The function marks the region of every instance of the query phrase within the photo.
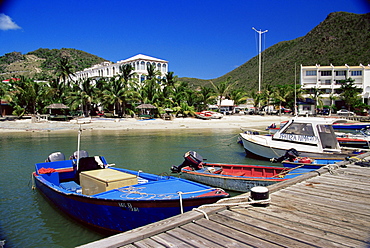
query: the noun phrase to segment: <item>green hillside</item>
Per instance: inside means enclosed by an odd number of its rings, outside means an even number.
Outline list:
[[[327,18],[306,35],[290,41],[281,42],[267,49],[262,53],[263,63],[263,79],[262,86],[269,84],[294,84],[295,76],[295,66],[296,64],[297,82],[299,82],[300,65],[313,65],[317,64],[324,65],[358,65],[361,63],[364,65],[370,64],[370,13],[364,14],[355,14],[343,12],[330,13]],[[229,76],[234,80],[238,80],[240,85],[244,86],[248,89],[254,89],[258,88],[258,55],[241,66],[219,78],[212,80],[215,82],[225,81]],[[180,80],[188,82],[192,85],[209,85],[208,80],[202,80],[190,78],[180,78]]]
[[[100,63],[107,60],[79,50],[67,48],[57,49],[49,49],[41,48],[23,55],[19,52],[12,52],[0,57],[0,78],[8,78],[14,76],[21,76],[33,77],[37,79],[46,79],[55,76],[55,70],[59,62],[62,57],[68,57],[71,65],[75,71],[79,71],[92,66],[92,65]]]

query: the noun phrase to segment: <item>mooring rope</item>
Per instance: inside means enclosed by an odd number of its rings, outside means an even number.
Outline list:
[[[233,197],[233,198],[224,199],[220,200],[216,203],[203,205],[197,208],[193,208],[194,211],[197,211],[202,213],[207,220],[209,220],[209,218],[206,212],[200,208],[215,207],[222,207],[243,206],[255,204],[268,204],[272,201],[271,200],[270,198],[262,200],[254,200],[249,197]],[[225,200],[245,199],[246,198],[249,200],[247,202],[227,203],[219,203]]]
[[[224,191],[223,189],[219,188],[211,188],[209,189],[200,190],[196,191],[188,192],[184,192],[178,191],[177,194],[179,195],[180,205],[181,214],[185,213],[184,212],[183,207],[183,200],[182,195],[198,193],[212,190],[223,191]]]

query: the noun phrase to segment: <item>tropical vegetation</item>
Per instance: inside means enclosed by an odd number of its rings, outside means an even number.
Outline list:
[[[114,116],[132,115],[140,113],[136,106],[142,103],[147,103],[156,106],[159,114],[166,108],[170,108],[178,115],[191,115],[196,111],[204,110],[210,104],[220,105],[220,99],[226,98],[233,100],[236,105],[245,103],[249,99],[253,99],[255,107],[270,105],[281,106],[292,109],[303,94],[310,94],[319,108],[326,107],[333,109],[335,100],[343,100],[346,107],[350,109],[362,109],[366,107],[356,93],[357,89],[353,89],[354,85],[349,82],[344,84],[341,96],[335,95],[330,96],[331,106],[322,106],[321,99],[322,91],[313,89],[308,92],[302,92],[297,81],[299,77],[299,65],[329,64],[338,65],[350,65],[369,64],[370,50],[370,32],[363,31],[370,29],[370,13],[361,15],[341,12],[331,14],[321,23],[306,35],[290,41],[281,42],[265,50],[262,55],[263,61],[263,80],[261,93],[256,91],[258,82],[258,61],[257,56],[236,69],[216,79],[206,80],[187,78],[179,78],[172,72],[168,72],[163,79],[158,79],[158,72],[152,67],[148,66],[146,79],[142,82],[137,77],[130,65],[123,65],[120,69],[120,73],[114,77],[73,81],[70,76],[75,72],[107,60],[78,50],[66,48],[58,49],[47,49],[43,48],[24,54],[13,52],[0,56],[0,80],[15,78],[8,83],[0,84],[0,97],[8,101],[13,108],[16,115],[44,113],[48,110],[44,108],[53,103],[62,103],[68,106],[73,113],[80,113],[84,115],[93,115],[102,108],[105,112],[109,112]]]

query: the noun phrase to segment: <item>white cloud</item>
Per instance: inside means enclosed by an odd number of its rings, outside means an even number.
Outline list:
[[[10,17],[2,13],[0,13],[0,30],[10,30],[21,29],[21,27],[19,27],[15,22],[14,23]]]

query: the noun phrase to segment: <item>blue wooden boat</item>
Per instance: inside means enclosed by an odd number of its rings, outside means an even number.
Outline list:
[[[285,160],[281,162],[284,167],[293,168],[295,168],[299,166],[303,166],[300,168],[314,169],[318,169],[323,166],[326,166],[330,164],[334,164],[338,162],[342,162],[344,160],[339,158],[338,159],[322,158],[314,158],[314,159],[303,157],[305,158],[299,158],[299,157],[292,161],[286,160]]]
[[[63,153],[55,153],[48,157],[47,162],[37,163],[33,175],[36,188],[59,209],[71,217],[89,226],[108,233],[116,233],[126,231],[158,221],[190,210],[204,204],[211,204],[222,198],[227,197],[228,193],[221,190],[183,179],[170,176],[161,176],[109,166],[104,157],[99,156],[89,157],[84,157],[80,155],[76,158],[72,156],[70,160],[65,160]],[[74,154],[81,154],[81,150]]]
[[[183,178],[228,190],[243,192],[249,192],[252,187],[259,186],[267,186],[272,184],[290,179],[307,172],[312,171],[312,169],[288,168],[273,166],[249,165],[233,164],[215,163],[203,162],[203,158],[199,154],[194,151],[188,151],[184,156],[185,160],[180,166],[172,166],[171,171],[174,173],[180,173]]]
[[[338,124],[337,122],[332,124],[333,129],[338,129],[336,130],[344,129],[355,130],[366,129],[370,127],[370,123],[366,122],[360,123],[344,122],[346,123],[339,122]]]

